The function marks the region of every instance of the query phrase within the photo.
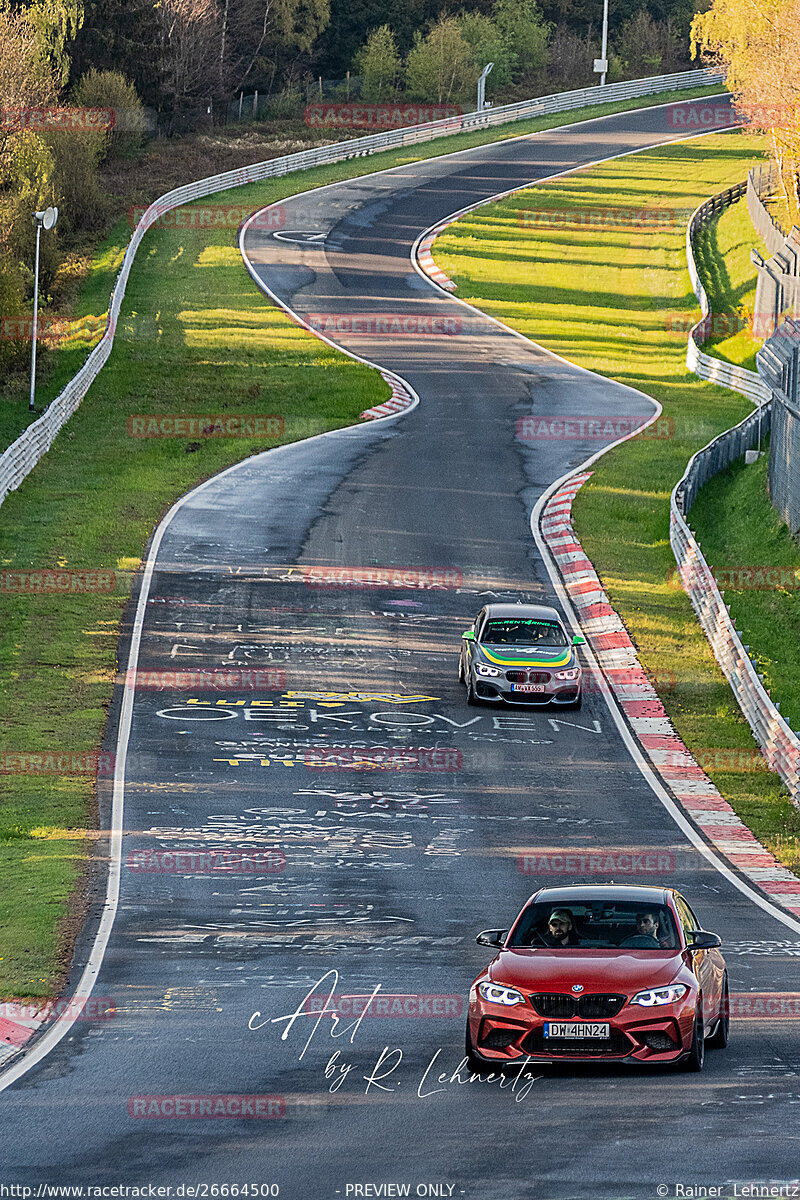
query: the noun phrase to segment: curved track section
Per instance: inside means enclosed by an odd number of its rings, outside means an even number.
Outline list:
[[[473,943],[477,929],[506,925],[541,879],[517,869],[524,850],[656,851],[671,866],[662,879],[686,889],[706,925],[724,936],[734,992],[777,992],[793,987],[800,939],[723,877],[676,825],[638,768],[601,694],[591,692],[580,713],[469,709],[454,673],[460,633],[486,599],[554,600],[553,585],[530,533],[529,515],[551,484],[598,449],[598,442],[527,443],[516,436],[518,420],[531,414],[652,417],[647,397],[576,368],[454,303],[413,271],[408,254],[420,231],[464,205],[586,163],[667,140],[679,127],[661,108],[620,115],[399,168],[293,198],[281,240],[246,230],[242,241],[252,272],[270,294],[336,343],[405,377],[422,399],[414,411],[251,458],[185,497],[161,532],[145,594],[138,671],[228,671],[213,689],[196,674],[154,690],[141,675],[133,699],[127,761],[119,909],[94,992],[114,999],[117,1017],[93,1025],[81,1022],[2,1095],[4,1177],[16,1183],[275,1183],[285,1200],[408,1194],[481,1197],[653,1196],[656,1184],[699,1183],[792,1178],[798,1162],[792,1124],[800,1059],[791,1024],[736,1021],[731,1049],[710,1054],[703,1076],[603,1068],[548,1071],[532,1085],[462,1082],[463,996],[487,953]],[[271,1119],[192,1119],[186,1100],[178,1117],[173,1097],[272,1096]],[[338,995],[342,1014],[379,987],[380,1015],[342,1024],[308,1018],[306,996]],[[357,752],[403,754],[404,770],[354,768]],[[225,850],[225,871],[175,852]],[[340,766],[315,766],[319,746]]]

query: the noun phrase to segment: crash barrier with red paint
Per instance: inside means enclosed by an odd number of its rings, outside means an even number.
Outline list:
[[[618,613],[614,610],[590,560],[586,557],[572,525],[571,508],[573,498],[592,472],[580,472],[561,485],[547,504],[541,518],[541,530],[562,575],[566,589],[608,685],[654,771],[713,847],[756,887],[792,915],[800,918],[800,879],[772,855],[739,818],[677,734],[650,679],[640,664],[637,652]],[[709,768],[730,769],[729,764],[709,763]]]
[[[76,410],[110,355],[116,326],[134,258],[147,231],[167,211],[230,188],[321,165],[367,156],[388,149],[426,142],[447,134],[476,129],[487,128],[542,115],[673,90],[723,83],[723,72],[704,68],[608,85],[601,89],[591,87],[470,113],[458,118],[378,133],[314,148],[212,176],[172,190],[160,197],[145,211],[131,237],[111,294],[106,330],[81,367],[40,418],[31,424],[0,456],[0,502],[20,484],[51,445],[60,429]],[[401,384],[397,376],[382,372],[384,378]]]

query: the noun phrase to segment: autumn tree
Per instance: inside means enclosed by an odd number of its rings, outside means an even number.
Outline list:
[[[768,132],[792,223],[800,225],[800,7],[795,0],[713,0],[710,10],[695,17],[691,32],[693,57],[698,54],[724,67],[727,73],[727,85],[734,95],[739,109],[754,127]]]

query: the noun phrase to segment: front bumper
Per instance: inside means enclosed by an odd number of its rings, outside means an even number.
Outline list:
[[[487,1003],[476,995],[470,998],[468,1022],[469,1037],[475,1056],[488,1064],[513,1064],[526,1058],[544,1062],[604,1061],[650,1063],[669,1063],[682,1059],[690,1051],[694,1024],[694,997],[686,997],[678,1003],[654,1010],[647,1010],[626,1003],[615,1017],[601,1019],[610,1025],[610,1036],[607,1040],[588,1042],[544,1038],[544,1025],[549,1018],[541,1017],[529,1004],[510,1007]]]
[[[479,675],[473,668],[472,681],[475,695],[482,701],[500,705],[507,704],[541,707],[546,705],[573,704],[580,698],[582,682],[581,677],[574,681],[561,681],[553,679],[541,685],[542,690],[535,692],[521,692],[512,690],[513,684],[504,677],[486,677]]]

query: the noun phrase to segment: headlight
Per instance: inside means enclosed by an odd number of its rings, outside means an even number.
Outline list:
[[[554,678],[558,680],[577,680],[581,675],[581,667],[576,667],[556,672],[555,671]]]
[[[669,986],[641,991],[633,997],[630,1003],[645,1007],[651,1007],[675,1003],[685,995],[688,989],[685,985],[674,984]]]
[[[482,982],[478,987],[478,991],[482,998],[492,1003],[510,1006],[526,1002],[524,997],[518,990],[487,982]]]
[[[480,663],[476,663],[476,670],[479,675],[493,677],[501,676],[502,671],[498,668]]]

